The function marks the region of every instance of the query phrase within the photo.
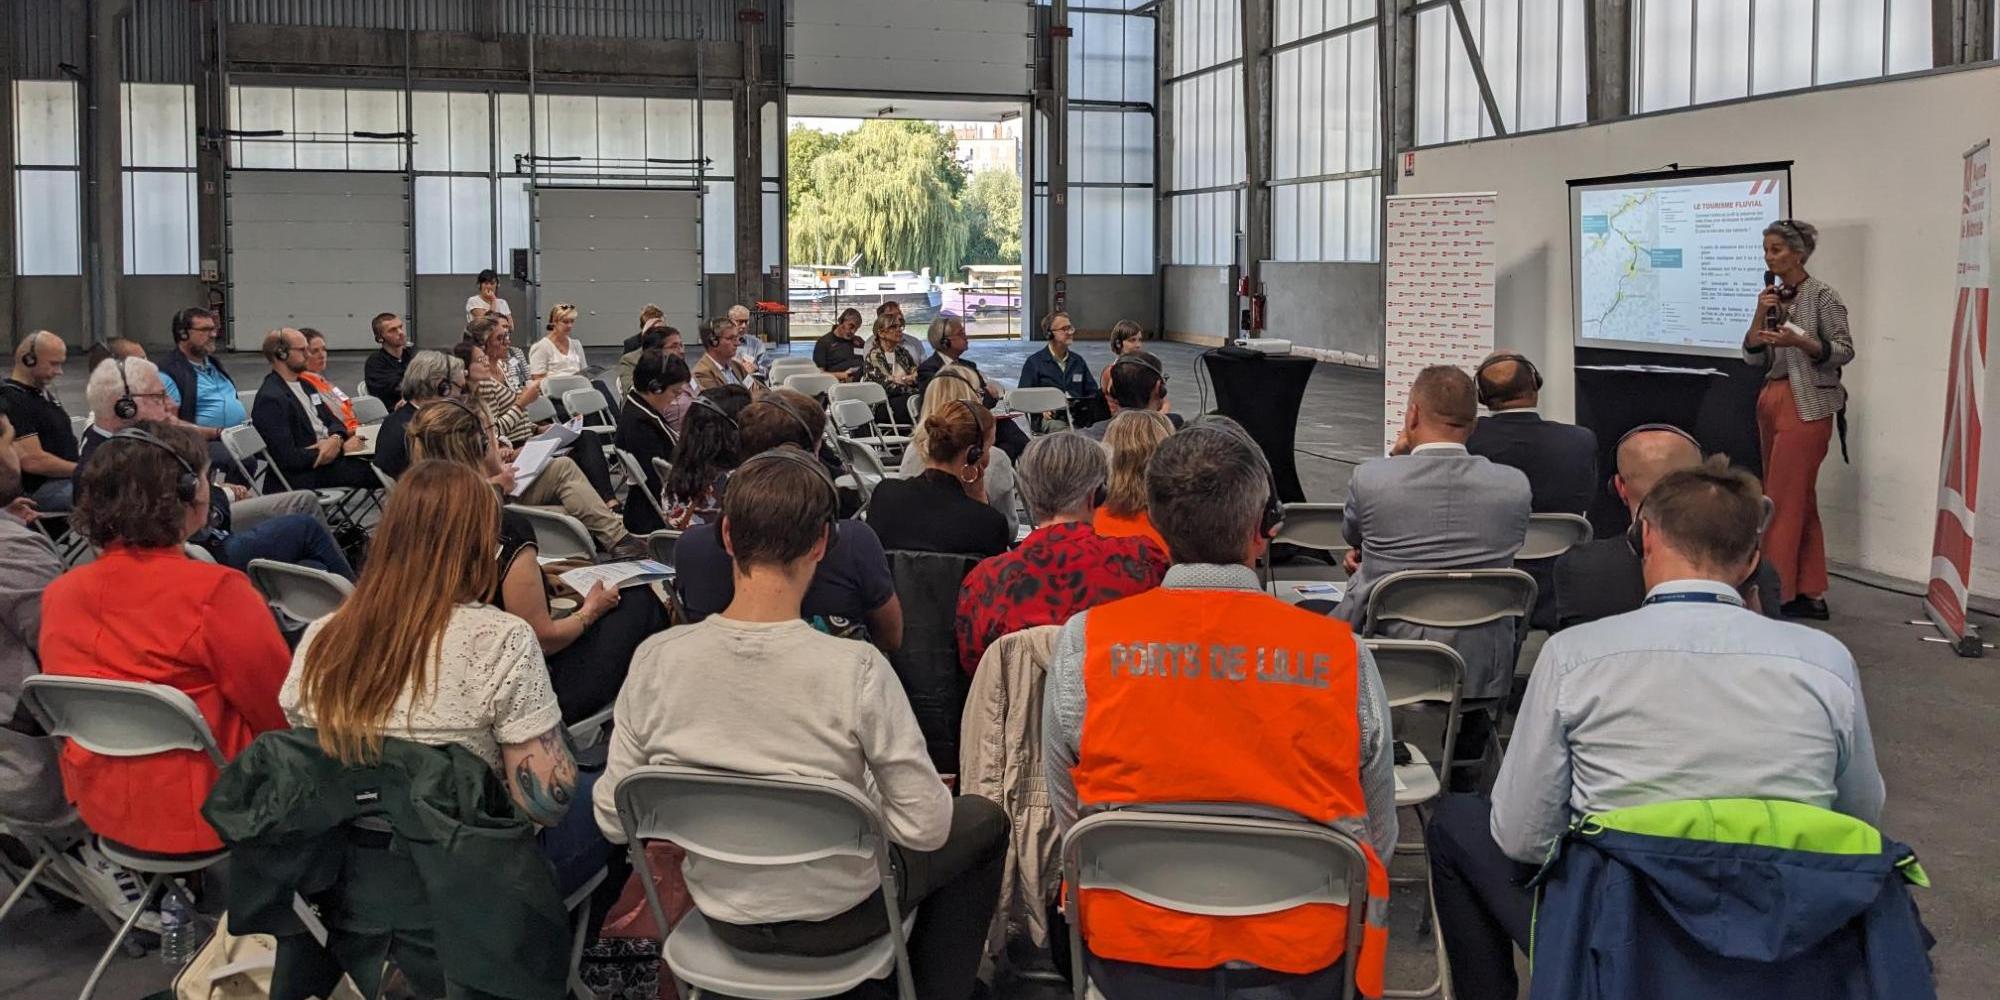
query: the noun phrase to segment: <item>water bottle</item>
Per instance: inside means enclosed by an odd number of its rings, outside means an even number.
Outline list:
[[[170,884],[163,892],[160,904],[160,918],[161,934],[159,957],[164,964],[176,968],[184,966],[193,956],[200,944],[195,915],[182,887],[176,882]]]

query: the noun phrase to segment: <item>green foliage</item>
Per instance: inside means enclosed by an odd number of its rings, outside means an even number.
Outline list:
[[[1021,225],[1020,180],[1013,171],[987,168],[973,175],[961,200],[970,230],[965,264],[1018,264],[1021,259]]]
[[[955,280],[964,263],[1016,263],[1020,252],[1020,180],[1011,172],[994,170],[969,178],[955,157],[956,139],[937,123],[875,119],[844,135],[794,126],[787,137],[791,259],[796,263],[842,263],[859,254],[862,273],[930,267],[941,280]]]

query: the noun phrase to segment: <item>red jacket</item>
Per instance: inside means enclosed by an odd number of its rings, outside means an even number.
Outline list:
[[[187,558],[179,549],[140,549],[114,543],[95,561],[59,577],[44,591],[40,643],[43,673],[167,684],[184,691],[200,709],[226,758],[234,758],[261,732],[288,726],[277,699],[292,657],[263,599],[237,570]],[[67,796],[93,832],[122,844],[158,853],[188,853],[220,848],[220,841],[198,812],[218,772],[203,752],[175,751],[144,758],[107,758],[68,743],[62,752],[61,767]]]

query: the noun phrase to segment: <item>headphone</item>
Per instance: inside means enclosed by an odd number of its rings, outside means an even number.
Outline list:
[[[125,428],[110,435],[110,441],[127,440],[136,441],[162,450],[169,454],[182,471],[176,478],[175,495],[182,504],[193,504],[200,486],[200,480],[195,468],[173,448],[149,432],[136,428]]]
[[[19,360],[24,367],[31,369],[38,365],[39,360],[35,352],[35,344],[38,338],[42,335],[40,330],[29,334],[25,342],[26,350]]]
[[[716,402],[704,394],[695,394],[693,406],[705,408],[713,412],[726,421],[732,428],[739,427],[737,420]]]
[[[827,536],[826,552],[830,554],[837,547],[840,500],[839,490],[832,477],[818,459],[801,450],[784,445],[750,457],[739,464],[732,476],[738,475],[751,464],[759,462],[780,461],[795,464],[811,469],[815,477],[825,488],[828,499],[828,515],[825,521]]]
[[[172,338],[176,343],[184,341],[189,337],[191,322],[190,310],[185,309],[174,314],[171,323]]]
[[[1188,426],[1178,433],[1186,433],[1190,431],[1217,433],[1228,438],[1246,450],[1254,463],[1264,472],[1267,483],[1267,495],[1260,515],[1259,528],[1260,536],[1268,539],[1272,538],[1285,521],[1286,515],[1283,503],[1279,498],[1278,485],[1275,475],[1261,449],[1246,431],[1210,424]]]
[[[807,420],[796,410],[791,402],[775,392],[766,395],[762,402],[769,403],[781,409],[793,422],[799,426],[808,442],[808,447],[818,447],[818,436],[814,434]]]
[[[112,405],[112,411],[117,418],[124,420],[134,420],[138,413],[138,405],[130,390],[126,369],[126,358],[121,357],[116,360],[116,366],[121,380],[122,394]]]
[[[1505,394],[1495,391],[1489,391],[1483,377],[1488,368],[1503,362],[1514,362],[1526,370],[1531,379],[1533,390],[1539,392],[1544,384],[1543,376],[1529,358],[1517,352],[1508,351],[1495,354],[1479,364],[1473,374],[1480,404],[1492,408],[1494,402],[1504,400],[1522,392],[1522,380],[1519,370],[1507,386],[1499,387]]]
[[[458,432],[464,433],[474,452],[485,452],[488,446],[488,431],[484,415],[479,409],[459,397],[440,395],[439,399],[428,405],[445,404],[456,407],[472,417],[472,429],[468,432]]]
[[[1622,434],[1614,446],[1612,454],[1615,467],[1617,453],[1629,439],[1641,433],[1656,432],[1663,432],[1675,435],[1694,447],[1699,454],[1706,454],[1699,441],[1686,431],[1672,424],[1660,422],[1639,424]],[[1605,487],[1608,493],[1615,497],[1617,496],[1616,480],[1617,476],[1615,472],[1606,479]],[[1638,520],[1635,513],[1634,524]]]
[[[954,402],[963,407],[973,416],[978,435],[975,441],[967,450],[965,461],[968,466],[977,466],[986,454],[984,442],[985,437],[994,430],[993,418],[989,412],[967,400],[955,400]]]
[[[1118,355],[1113,361],[1110,367],[1114,368],[1124,365],[1138,365],[1147,369],[1158,375],[1164,384],[1169,378],[1158,362],[1137,352]]]

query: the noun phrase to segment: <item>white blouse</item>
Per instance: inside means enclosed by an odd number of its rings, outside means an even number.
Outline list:
[[[487,605],[465,604],[453,609],[435,659],[428,665],[429,689],[420,695],[406,688],[383,722],[383,736],[429,745],[457,744],[478,755],[498,772],[502,767],[500,746],[530,742],[562,724],[561,713],[535,633],[524,620]],[[307,653],[327,618],[307,626],[279,695],[280,705],[293,727],[315,726],[313,708],[302,703],[301,677]]]
[[[564,352],[555,345],[550,337],[545,337],[535,342],[528,351],[528,361],[530,373],[557,376],[581,374],[587,366],[584,349],[579,339],[571,335],[568,352]]]
[[[481,296],[476,294],[468,298],[465,308],[466,313],[469,318],[474,309],[484,309],[498,315],[511,317],[511,310],[506,300],[498,297],[489,305]]]

